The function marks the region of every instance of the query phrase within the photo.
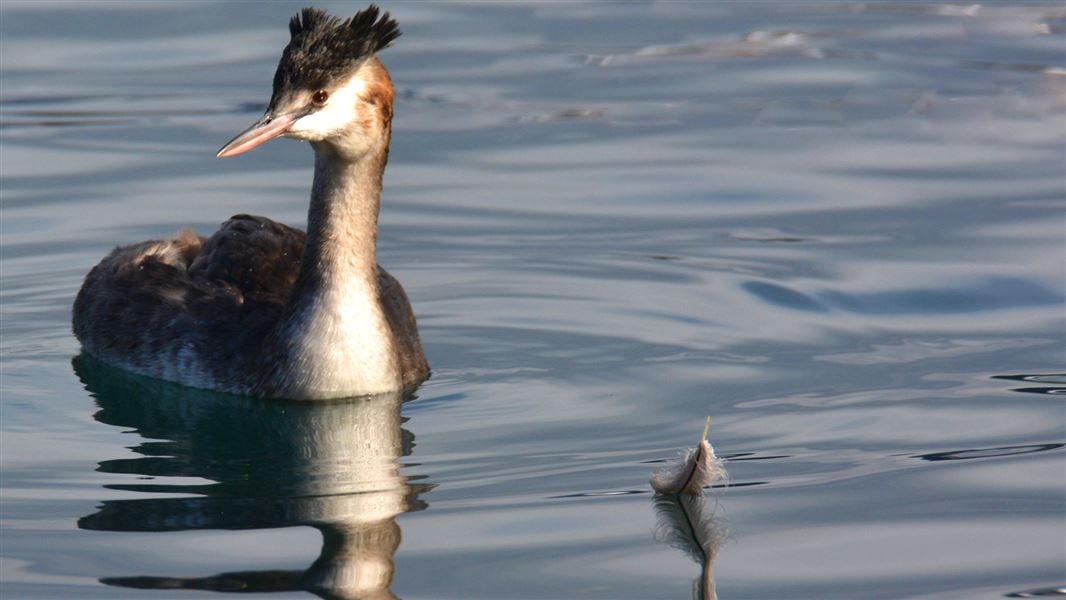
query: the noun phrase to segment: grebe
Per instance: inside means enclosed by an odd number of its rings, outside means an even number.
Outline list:
[[[429,375],[410,304],[399,282],[376,263],[376,237],[381,187],[391,135],[393,89],[391,79],[376,54],[400,35],[396,21],[372,4],[346,21],[309,7],[289,21],[291,37],[275,72],[272,98],[264,116],[220,149],[218,157],[236,156],[280,135],[310,142],[316,157],[306,233],[262,217],[237,214],[208,239],[185,230],[168,240],[149,241],[115,249],[89,272],[73,306],[73,330],[86,351],[100,360],[136,373],[196,387],[252,396],[313,400],[411,389]]]

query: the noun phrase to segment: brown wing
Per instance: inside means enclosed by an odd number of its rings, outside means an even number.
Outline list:
[[[204,243],[189,267],[189,275],[191,279],[213,282],[223,282],[240,290],[245,301],[283,304],[287,302],[298,274],[305,243],[305,233],[263,217],[241,214],[232,217]]]
[[[73,330],[87,351],[101,359],[139,373],[201,387],[242,391],[252,384],[253,365],[243,363],[257,355],[249,350],[258,347],[279,316],[296,278],[305,234],[264,218],[238,215],[225,223],[211,238],[201,238],[186,230],[168,240],[143,242],[115,249],[89,272],[74,304]]]

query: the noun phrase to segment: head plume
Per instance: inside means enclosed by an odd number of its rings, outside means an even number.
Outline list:
[[[377,6],[373,4],[344,21],[321,10],[309,7],[292,17],[289,24],[291,38],[283,53],[274,78],[275,95],[281,90],[299,87],[309,89],[321,87],[349,73],[361,63],[386,47],[401,34],[397,22],[386,12],[382,14]]]

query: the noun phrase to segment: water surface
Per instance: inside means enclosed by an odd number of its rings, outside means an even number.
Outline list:
[[[689,598],[701,566],[668,535],[671,507],[654,502],[646,481],[651,470],[697,438],[705,415],[713,415],[712,439],[733,477],[706,505],[720,546],[712,569],[719,598],[995,598],[1053,592],[1066,584],[1065,314],[1066,14],[1058,3],[931,4],[901,3],[389,4],[405,33],[383,56],[398,89],[392,151],[381,218],[380,261],[406,285],[434,373],[413,399],[383,397],[307,405],[228,398],[117,374],[82,356],[69,328],[70,305],[86,271],[114,245],[167,235],[186,225],[207,233],[233,213],[252,212],[302,226],[312,161],[307,146],[283,139],[233,160],[214,160],[214,150],[261,114],[294,3],[145,3],[4,3],[0,9],[2,440],[2,596],[14,598],[197,598],[224,592],[275,592],[271,597],[534,598]],[[348,14],[349,3],[321,5]]]

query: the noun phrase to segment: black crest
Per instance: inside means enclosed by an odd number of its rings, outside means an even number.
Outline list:
[[[327,83],[347,74],[361,62],[386,47],[401,34],[397,22],[386,12],[382,14],[376,5],[371,5],[344,21],[321,10],[309,7],[292,17],[289,24],[291,38],[283,53],[274,78],[274,95],[283,89],[291,90],[297,87],[309,89],[324,87]]]

